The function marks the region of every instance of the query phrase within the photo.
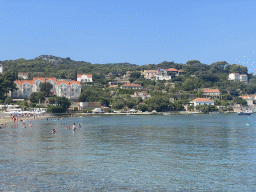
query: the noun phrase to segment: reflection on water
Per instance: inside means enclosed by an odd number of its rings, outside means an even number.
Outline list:
[[[175,190],[188,191],[208,190],[227,191],[252,191],[256,189],[256,183],[255,174],[256,130],[255,126],[246,126],[249,117],[243,117],[232,114],[228,115],[188,115],[154,116],[107,116],[67,118],[57,121],[36,120],[31,122],[34,126],[24,129],[22,124],[17,125],[12,124],[0,130],[0,179],[1,183],[0,190],[9,191],[58,191],[63,190],[82,191],[86,190],[125,191],[129,190],[148,191],[158,190],[169,191]],[[75,131],[65,129],[66,124],[70,126],[74,123],[83,125]],[[252,115],[249,122],[255,122],[256,118]],[[52,129],[57,129],[57,133],[53,134]]]

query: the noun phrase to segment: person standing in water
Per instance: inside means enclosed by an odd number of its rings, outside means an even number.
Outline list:
[[[73,130],[77,129],[75,127],[75,122],[73,125]]]

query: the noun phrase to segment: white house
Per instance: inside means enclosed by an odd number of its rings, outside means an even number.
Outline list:
[[[134,95],[131,95],[131,98],[136,98],[141,97],[143,101],[144,100],[152,97],[150,96],[152,95],[148,95],[144,92],[135,92]]]
[[[33,80],[18,80],[14,81],[15,84],[18,89],[12,92],[11,95],[12,98],[29,98],[29,97],[32,93],[33,92],[39,92],[40,90],[40,83],[47,82],[52,83],[53,87],[50,91],[52,95],[63,96],[64,96],[71,99],[78,99],[81,93],[81,83],[78,81],[57,81],[56,78],[48,78],[34,77]]]
[[[214,101],[206,98],[197,98],[191,101],[194,105],[194,106],[201,105],[214,105]]]
[[[204,89],[203,91],[203,95],[208,96],[220,96],[221,93],[220,92],[218,89]]]
[[[158,68],[157,71],[156,76],[156,80],[170,80],[171,78],[171,76],[167,75],[167,71],[166,70],[162,68]]]
[[[247,105],[251,106],[252,104],[253,106],[253,98],[249,95],[244,95],[246,96],[241,96],[241,98],[247,101]]]
[[[248,76],[244,74],[235,73],[231,73],[230,75],[229,73],[229,77],[228,80],[232,81],[236,81],[247,82],[248,80]]]
[[[77,81],[80,81],[82,83],[89,82],[93,82],[92,78],[92,74],[77,74]]]

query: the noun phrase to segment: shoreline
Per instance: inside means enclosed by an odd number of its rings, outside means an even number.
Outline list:
[[[18,117],[18,122],[14,122],[10,116],[6,117],[7,116],[3,116],[1,117],[0,118],[0,124],[6,124],[13,123],[17,123],[29,120],[34,120],[34,117],[33,116],[29,117]],[[36,116],[35,120],[47,118],[48,116],[48,118],[50,117],[49,114],[45,114],[47,115],[37,116]],[[23,121],[20,121],[21,120]]]

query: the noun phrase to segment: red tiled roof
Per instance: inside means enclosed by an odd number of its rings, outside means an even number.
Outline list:
[[[86,75],[88,77],[92,77],[92,74],[77,74],[77,77],[81,77],[82,75]]]
[[[174,68],[170,68],[165,70],[170,72],[173,71],[178,71],[176,72],[180,71]]]
[[[131,87],[141,87],[141,85],[137,84],[124,84],[120,87],[126,86]]]
[[[19,85],[21,85],[25,83],[30,83],[28,84],[33,85],[33,80],[17,80],[13,82]]]
[[[119,85],[110,85],[111,88],[115,88]]]
[[[179,70],[179,72],[185,72],[183,70]]]
[[[205,93],[211,93],[216,92],[220,93],[221,92],[217,89],[206,89],[202,91]]]
[[[206,98],[197,98],[191,101],[194,102],[212,102],[214,101]]]
[[[252,99],[250,95],[244,95],[246,96],[241,96],[243,100],[244,98],[245,100],[248,99]]]

